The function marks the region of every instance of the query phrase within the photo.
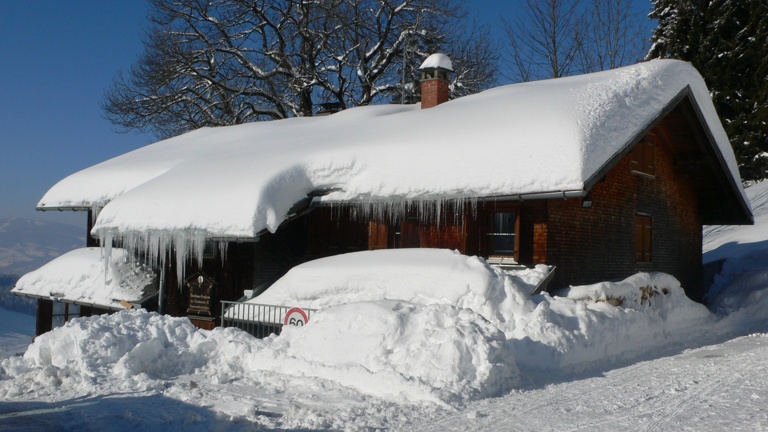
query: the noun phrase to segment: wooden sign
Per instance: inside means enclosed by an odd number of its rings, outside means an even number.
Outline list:
[[[197,274],[186,280],[185,284],[189,290],[189,307],[186,312],[189,314],[206,315],[211,316],[211,298],[216,284],[213,280],[201,274]]]

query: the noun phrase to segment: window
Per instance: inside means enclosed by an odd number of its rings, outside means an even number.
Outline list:
[[[651,216],[639,214],[635,214],[635,248],[636,262],[652,262],[652,220]]]
[[[654,161],[655,149],[655,143],[656,139],[654,135],[648,134],[634,148],[631,153],[631,168],[634,172],[646,174],[651,176],[655,175],[655,165]]]
[[[486,251],[488,256],[499,255],[514,256],[516,250],[515,246],[516,232],[516,212],[495,212],[489,214],[488,226],[488,232],[486,232]]]

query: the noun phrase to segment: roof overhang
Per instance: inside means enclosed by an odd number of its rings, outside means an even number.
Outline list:
[[[113,299],[110,304],[98,303],[67,299],[67,298],[53,294],[45,295],[12,291],[11,293],[20,297],[30,298],[42,300],[47,300],[56,302],[109,310],[115,311],[126,310],[125,304],[130,304],[134,308],[139,308],[146,307],[158,297],[159,292],[155,291],[148,294],[137,300]]]
[[[754,223],[754,218],[739,180],[734,177],[695,98],[690,86],[686,86],[644,127],[639,130],[621,149],[587,179],[584,189],[589,191],[652,130],[661,127],[674,133],[674,139],[670,139],[674,156],[677,164],[697,167],[686,173],[691,175],[700,205],[700,214],[704,225],[750,225]]]

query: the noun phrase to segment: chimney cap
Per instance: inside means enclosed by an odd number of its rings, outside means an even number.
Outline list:
[[[449,71],[453,71],[452,62],[450,58],[446,55],[441,53],[435,53],[426,58],[420,67],[419,70],[435,68],[439,68],[444,69]]]

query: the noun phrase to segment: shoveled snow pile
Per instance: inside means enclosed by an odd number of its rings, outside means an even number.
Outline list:
[[[0,397],[34,397],[66,388],[75,393],[87,393],[118,380],[120,391],[163,391],[166,381],[193,374],[206,376],[211,384],[233,383],[263,373],[332,382],[390,402],[453,404],[496,395],[517,386],[523,377],[538,373],[560,374],[583,370],[598,361],[604,366],[642,356],[647,349],[679,345],[714,319],[704,307],[688,300],[674,278],[661,274],[639,274],[622,282],[572,288],[563,298],[543,294],[529,297],[530,288],[544,277],[546,268],[507,273],[486,265],[482,260],[450,251],[425,250],[350,253],[329,262],[339,268],[333,273],[322,263],[305,268],[270,289],[272,301],[299,301],[299,306],[320,307],[305,327],[286,327],[281,335],[259,340],[235,329],[196,330],[185,318],[173,318],[140,311],[126,311],[112,315],[78,319],[37,338],[23,358],[11,358],[0,363]],[[381,273],[372,272],[376,263],[396,263],[402,251],[406,260],[433,264],[403,269],[401,277],[385,265]],[[316,284],[303,283],[317,273]],[[334,299],[328,303],[320,300],[326,294]],[[360,290],[372,292],[363,297]]]
[[[465,256],[455,250],[422,248],[418,249],[397,249],[366,251],[327,257],[308,262],[295,267],[263,293],[248,302],[257,304],[298,306],[313,309],[317,309],[354,302],[386,300],[397,300],[426,305],[445,304],[470,309],[483,316],[505,333],[515,327],[514,317],[521,312],[520,306],[526,304],[528,295],[548,273],[548,267],[543,265],[530,269],[518,271],[511,275],[488,265],[482,258]]]
[[[148,266],[135,263],[126,249],[112,248],[109,258],[105,260],[104,251],[100,248],[84,248],[71,251],[53,260],[39,269],[26,274],[18,280],[12,292],[21,295],[28,295],[116,309],[122,309],[120,301],[134,302],[142,299],[144,295],[156,290],[154,283],[156,275]]]
[[[456,402],[499,394],[503,390],[511,388],[517,381],[517,370],[501,332],[473,311],[448,305],[425,305],[392,300],[355,303],[332,307],[315,314],[313,320],[305,327],[288,327],[280,337],[267,340],[267,348],[254,353],[253,360],[256,367],[292,375],[310,376],[328,379],[356,389],[363,393],[394,401]]]
[[[288,328],[282,336],[258,340],[236,329],[197,330],[186,318],[175,318],[142,311],[123,311],[110,315],[76,319],[37,338],[22,358],[9,358],[0,363],[0,398],[39,396],[65,389],[86,393],[108,386],[121,391],[163,390],[163,381],[194,373],[208,375],[212,383],[226,383],[261,371],[327,379],[380,398],[402,402],[453,402],[495,394],[515,383],[517,371],[499,331],[470,311],[445,305],[429,307],[392,301],[345,305],[317,314],[317,319],[304,328]]]
[[[482,258],[465,256],[455,251],[440,249],[396,249],[360,252],[319,259],[295,267],[265,292],[249,301],[258,304],[298,306],[315,309],[354,302],[373,302],[394,299],[422,305],[454,305],[474,312],[503,332],[511,345],[516,363],[536,370],[578,370],[608,355],[617,359],[630,358],[659,343],[674,342],[674,330],[694,331],[714,318],[705,307],[689,300],[675,278],[665,274],[639,273],[621,282],[609,282],[573,288],[554,297],[547,294],[528,296],[533,289],[548,274],[548,267],[541,265],[535,268],[512,272],[505,272],[486,263]],[[621,300],[620,307],[614,306],[608,299]]]

